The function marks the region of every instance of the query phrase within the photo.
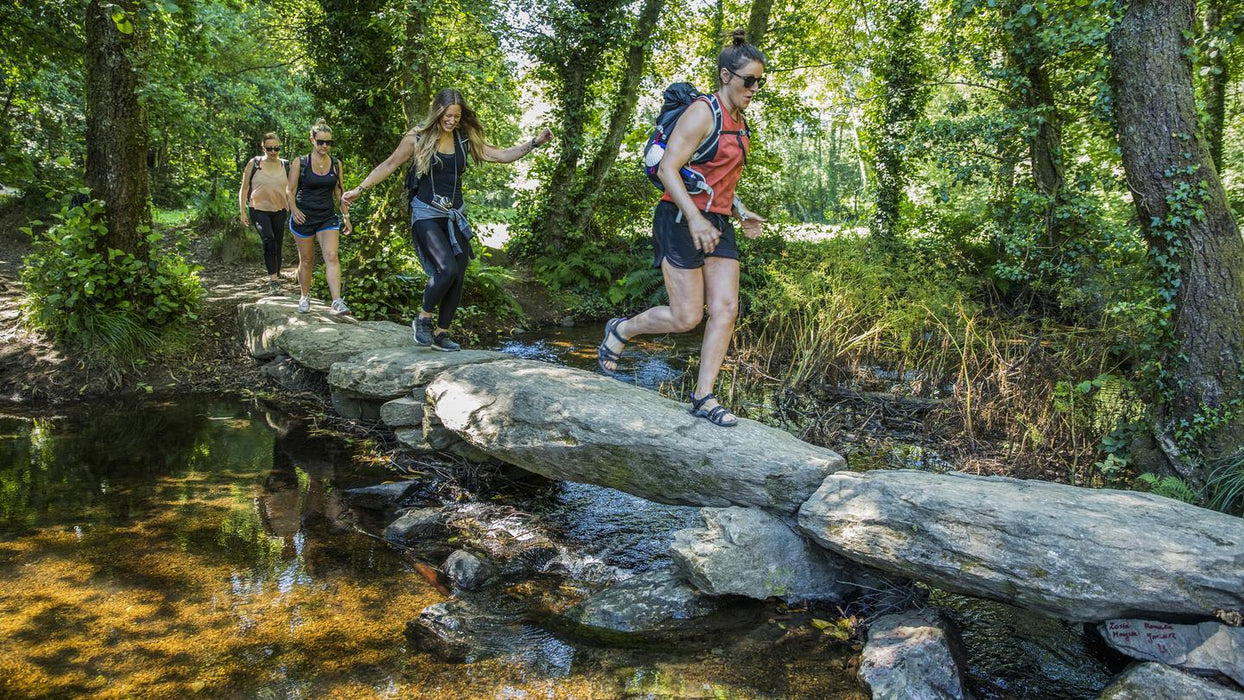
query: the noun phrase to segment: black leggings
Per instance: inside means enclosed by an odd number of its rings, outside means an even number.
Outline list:
[[[430,314],[439,306],[437,327],[447,329],[455,316],[461,299],[467,266],[470,260],[470,243],[455,229],[461,253],[456,256],[449,241],[448,219],[427,219],[415,221],[412,227],[412,241],[425,265],[425,270],[429,276],[423,297],[422,309]]]
[[[280,269],[282,245],[288,215],[288,211],[266,212],[249,208],[249,216],[252,226],[257,230],[263,245],[264,261],[268,274],[278,274]]]

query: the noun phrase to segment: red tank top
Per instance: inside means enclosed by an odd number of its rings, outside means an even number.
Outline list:
[[[727,110],[722,109],[722,132],[714,158],[706,163],[686,166],[701,173],[712,189],[711,200],[708,191],[691,195],[692,200],[700,211],[707,211],[720,214],[730,215],[735,192],[750,144],[750,137],[744,134],[728,134],[723,132],[742,132],[747,128],[742,117],[733,118]],[[663,196],[661,201],[673,201],[667,191]]]

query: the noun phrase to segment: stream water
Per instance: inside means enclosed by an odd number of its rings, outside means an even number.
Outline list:
[[[613,648],[530,627],[506,652],[471,663],[451,663],[409,648],[402,629],[426,607],[448,599],[410,560],[358,529],[340,491],[393,478],[356,443],[325,434],[275,408],[256,401],[195,396],[169,401],[88,404],[56,414],[0,416],[0,697],[323,697],[576,697],[867,698],[867,691],[854,676],[858,643],[833,639],[809,623],[831,612],[739,603],[736,623],[699,642],[643,648]],[[542,592],[581,589],[663,566],[673,531],[699,523],[696,509],[656,505],[608,489],[534,479],[493,498],[526,513],[556,542],[566,560],[557,581],[536,577]],[[969,679],[979,697],[1094,697],[1111,675],[1078,627],[1038,618],[1004,606],[948,597],[940,601],[963,627]],[[595,332],[569,330],[503,346],[511,354],[585,367],[594,365]],[[639,385],[677,389],[685,374],[680,346],[658,342],[641,346],[646,356],[630,365]],[[510,606],[522,582],[511,581],[503,591],[475,595],[479,605]],[[736,396],[753,418],[763,411],[768,399],[741,391]]]

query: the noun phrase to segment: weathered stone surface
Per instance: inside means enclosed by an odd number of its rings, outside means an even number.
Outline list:
[[[429,507],[408,510],[386,527],[383,533],[384,539],[403,545],[407,545],[422,539],[444,536],[447,530],[441,519],[441,508]]]
[[[1205,674],[1222,673],[1244,686],[1244,628],[1227,626],[1217,622],[1205,622],[1194,625],[1171,624],[1144,620],[1110,620],[1098,626],[1099,631],[1110,646],[1124,654],[1136,659],[1159,662],[1195,673]]]
[[[450,554],[442,566],[442,570],[447,577],[457,589],[472,590],[479,587],[491,574],[491,570],[485,562],[477,556],[464,550],[457,550]]]
[[[421,426],[423,422],[425,397],[424,390],[420,388],[415,390],[413,395],[403,397],[386,402],[380,407],[380,418],[388,427],[395,428]]]
[[[275,338],[275,344],[301,365],[319,371],[329,372],[333,365],[350,359],[362,353],[369,353],[378,349],[415,345],[412,334],[408,327],[385,321],[366,321],[294,326],[287,328]],[[366,397],[371,398],[395,398],[391,396]]]
[[[335,324],[338,319],[329,313],[328,307],[321,304],[314,304],[308,314],[297,314],[297,300],[286,297],[268,297],[252,303],[239,304],[239,331],[243,344],[254,358],[267,359],[283,353],[277,342],[282,334],[292,328]]]
[[[910,700],[961,699],[966,696],[946,624],[934,610],[927,609],[884,616],[876,620],[869,629],[858,672],[860,679],[870,687],[874,700]]]
[[[575,655],[574,649],[561,642],[550,634],[513,616],[506,616],[477,608],[469,601],[460,598],[426,607],[415,620],[406,625],[405,635],[413,649],[428,652],[450,662],[472,662],[497,656],[519,669],[525,668],[544,677],[561,677],[568,674]]]
[[[401,428],[394,430],[394,434],[397,441],[409,451],[417,454],[430,453],[438,451],[424,439],[424,432],[422,427],[413,427],[411,428]]]
[[[461,438],[458,434],[444,426],[436,415],[425,411],[423,427],[423,441],[437,451],[461,457],[470,462],[480,464],[491,461],[492,457],[487,453]]]
[[[425,385],[446,369],[460,366],[509,359],[509,355],[493,351],[465,350],[457,352],[443,352],[426,347],[414,346],[410,329],[403,326],[406,342],[399,344],[407,347],[387,347],[378,345],[367,348],[357,348],[354,355],[334,366],[329,373],[329,383],[333,390],[350,392],[352,396],[382,399],[394,399],[411,394],[412,390]]]
[[[716,608],[715,603],[685,582],[671,568],[638,574],[590,597],[571,608],[566,614],[567,619],[578,625],[609,633],[639,634],[667,629],[671,622],[696,618],[713,613]]]
[[[1195,677],[1158,663],[1143,663],[1132,666],[1101,693],[1100,700],[1244,700],[1244,694],[1207,680]]]
[[[349,504],[356,507],[374,510],[383,510],[398,506],[402,499],[417,488],[418,484],[413,481],[399,481],[352,489],[348,489],[342,492],[342,498]]]
[[[817,489],[824,477],[846,466],[838,454],[801,442],[785,432],[745,419],[725,430],[688,414],[686,405],[658,397],[650,392],[582,371],[526,360],[507,360],[446,370],[428,386],[429,403],[445,426],[492,456],[551,478],[605,485],[662,503],[723,507],[732,505],[757,506],[790,514]]]
[[[324,391],[327,387],[324,373],[311,370],[301,366],[286,355],[278,355],[271,361],[260,367],[260,374],[285,390],[296,393],[309,392],[316,393]]]
[[[356,398],[347,396],[337,393],[332,393],[331,400],[334,412],[339,416],[352,420],[379,421],[382,404],[379,400]]]
[[[908,471],[832,474],[799,511],[799,528],[828,548],[876,568],[932,584],[947,590],[999,600],[1076,622],[1139,616],[1191,614],[1209,617],[1215,609],[1244,610],[1244,520],[1146,493],[1086,489],[1046,482]]]
[[[680,530],[675,533],[671,549],[674,560],[686,579],[701,591],[713,595],[739,595],[761,600],[776,596],[790,602],[809,599],[840,601],[856,590],[854,580],[860,565],[817,546],[781,519],[755,508],[732,507],[723,509],[701,509],[705,527]]]

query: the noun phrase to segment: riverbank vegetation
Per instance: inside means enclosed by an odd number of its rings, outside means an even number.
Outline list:
[[[740,196],[772,222],[765,237],[743,243],[743,305],[736,342],[737,367],[805,390],[828,385],[890,391],[876,376],[898,376],[904,395],[936,402],[929,425],[970,445],[984,445],[1012,471],[1087,485],[1150,489],[1231,512],[1244,511],[1244,243],[1236,222],[1244,209],[1244,122],[1239,120],[1242,10],[1222,0],[988,0],[831,0],[827,3],[508,0],[440,3],[194,0],[59,0],[3,6],[0,14],[22,38],[0,49],[4,129],[0,130],[0,181],[6,188],[4,221],[21,221],[35,245],[24,264],[24,323],[66,343],[130,359],[193,327],[199,307],[195,269],[150,206],[193,209],[195,230],[220,257],[253,246],[235,219],[237,178],[263,132],[276,131],[291,158],[307,150],[305,128],[318,116],[329,120],[350,187],[386,156],[442,86],[463,88],[498,145],[529,137],[537,121],[554,128],[556,141],[522,165],[471,168],[466,195],[474,222],[507,232],[505,251],[473,263],[463,318],[476,327],[527,323],[515,291],[535,279],[565,314],[591,321],[661,301],[661,276],[652,268],[647,228],[655,193],[638,169],[639,152],[666,83],[687,79],[707,88],[724,31],[740,25],[770,58],[768,85],[747,117],[755,133]],[[407,244],[402,179],[393,176],[356,205],[357,234],[342,240],[347,302],[361,318],[409,319],[423,276]],[[83,187],[97,203],[70,209],[68,199]]]

